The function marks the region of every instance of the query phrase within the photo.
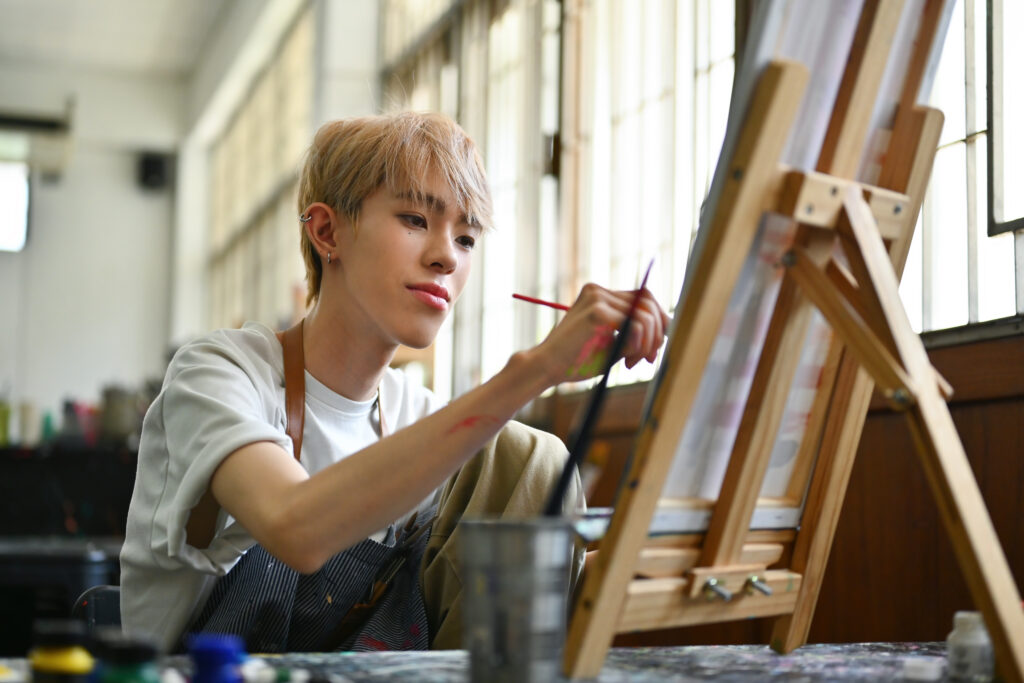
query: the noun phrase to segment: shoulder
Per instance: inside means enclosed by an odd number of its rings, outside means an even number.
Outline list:
[[[263,325],[248,323],[243,328],[217,330],[201,336],[183,345],[175,354],[168,367],[161,392],[162,404],[165,410],[195,405],[197,410],[208,410],[210,402],[245,410],[247,414],[270,416],[276,415],[283,400],[283,361],[281,347],[273,332]]]
[[[243,327],[235,329],[219,329],[203,335],[184,344],[174,355],[168,368],[167,376],[169,380],[184,372],[206,369],[236,370],[248,376],[253,380],[276,384],[283,375],[283,363],[281,347],[273,331],[260,323],[246,323]]]

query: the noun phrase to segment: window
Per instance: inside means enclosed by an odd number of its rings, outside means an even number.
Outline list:
[[[987,87],[991,96],[988,101],[987,116],[990,132],[988,150],[988,173],[991,180],[988,188],[989,234],[993,236],[1012,231],[1014,235],[1016,314],[1024,314],[1024,194],[1019,191],[1024,185],[1024,126],[1024,91],[1018,87],[1012,87],[1014,70],[1024,63],[1024,44],[1017,38],[1024,27],[1024,4],[1014,0],[989,0],[987,32]]]
[[[26,164],[14,162],[0,162],[0,251],[18,252],[24,248],[26,242],[29,200],[29,172]]]
[[[557,0],[476,0],[458,4],[445,1],[429,3],[389,0],[383,7],[383,101],[386,109],[438,110],[456,118],[477,144],[484,158],[494,202],[495,229],[478,243],[470,279],[450,322],[443,327],[434,345],[432,389],[441,397],[461,394],[500,370],[513,352],[539,342],[556,321],[550,310],[515,304],[510,294],[517,291],[554,299],[557,267],[558,181],[550,172],[552,142],[558,130],[561,5]],[[418,33],[407,33],[407,24],[422,27]]]
[[[210,234],[208,271],[210,287],[209,321],[212,327],[237,326],[247,320],[255,320],[283,330],[305,311],[304,266],[299,248],[300,230],[295,206],[299,161],[309,142],[313,93],[313,13],[304,9],[282,41],[270,63],[257,78],[230,123],[210,148],[211,187],[210,192]]]
[[[1015,252],[1024,254],[1023,238],[1008,231],[1024,228],[1024,201],[1021,194],[1012,190],[1024,184],[1024,163],[1018,151],[1024,148],[1024,129],[1019,124],[1024,108],[1020,89],[1002,80],[1003,67],[1022,64],[1024,50],[1018,41],[1002,41],[1002,36],[1015,36],[1024,26],[1024,4],[1014,0],[959,0],[954,7],[930,101],[945,114],[945,124],[900,291],[912,323],[917,331],[931,331],[1010,317],[1021,311],[1024,299],[1020,294],[1024,265],[1015,265]],[[986,14],[997,20],[990,26]]]
[[[576,54],[575,67],[566,69],[563,176],[563,231],[571,237],[562,263],[561,298],[571,297],[586,280],[621,289],[635,288],[649,260],[655,259],[648,286],[666,308],[675,305],[684,278],[687,258],[698,223],[701,204],[709,187],[724,137],[734,70],[735,3],[708,0],[679,3],[668,0],[578,0],[565,51]],[[612,384],[649,379],[655,367],[642,362],[630,371],[620,365],[613,369]]]
[[[1019,191],[1024,185],[1024,124],[1024,91],[1019,87],[1005,87],[1013,82],[1014,70],[1024,64],[1024,44],[1019,40],[1020,30],[1024,28],[1024,4],[1016,0],[989,0],[987,31],[988,88],[992,95],[988,102],[989,140],[989,173],[992,181],[989,185],[989,233],[993,234],[1024,229],[1024,193]]]
[[[496,231],[482,239],[473,273],[448,330],[442,330],[435,345],[435,392],[459,394],[499,371],[513,351],[539,343],[559,318],[551,309],[512,303],[513,291],[570,303],[586,280],[624,289],[635,287],[648,259],[656,259],[649,286],[664,303],[672,305],[681,286],[690,245],[723,138],[734,67],[735,3],[709,0],[680,3],[673,0],[472,0],[459,4],[444,0],[429,3],[389,0],[382,7],[384,108],[438,109],[456,117],[482,150],[494,196]],[[617,367],[612,383],[647,379],[653,367],[643,363],[630,371]]]
[[[390,38],[382,79],[387,107],[436,108],[456,116],[482,148],[494,192],[498,233],[484,239],[472,280],[442,343],[454,395],[497,372],[512,351],[538,341],[558,318],[552,311],[507,303],[512,290],[569,303],[586,280],[617,288],[633,288],[650,258],[656,258],[649,285],[662,302],[673,307],[683,281],[689,251],[722,142],[734,72],[737,31],[742,32],[751,4],[710,0],[471,0],[460,4],[442,0],[416,9],[410,0],[385,2],[384,35]],[[1024,194],[1014,190],[1024,185],[1024,126],[1024,90],[1012,87],[1012,65],[1024,64],[1024,45],[1009,38],[1024,30],[1024,4],[1015,0],[956,0],[930,102],[944,112],[946,121],[900,291],[915,330],[929,331],[1006,318],[1024,311]],[[642,363],[631,371],[615,368],[613,384],[646,379],[652,368]],[[419,32],[402,33],[399,18],[420,11]],[[540,150],[556,150],[550,160]]]

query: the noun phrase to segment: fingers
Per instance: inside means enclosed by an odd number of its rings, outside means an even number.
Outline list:
[[[659,305],[649,290],[645,288],[641,293],[633,316],[624,353],[626,365],[631,368],[642,360],[654,362],[661,347],[670,322],[669,317]],[[576,305],[589,309],[592,323],[596,325],[611,325],[618,329],[631,307],[637,291],[612,291],[593,284],[588,284],[582,289]]]
[[[643,359],[653,363],[664,340],[669,319],[648,289],[644,289],[633,313],[633,319],[630,326],[625,355],[626,365],[631,368]],[[628,313],[636,292],[626,292],[628,299],[623,315]]]

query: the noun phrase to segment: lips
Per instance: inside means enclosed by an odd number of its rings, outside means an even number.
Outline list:
[[[421,283],[407,286],[407,289],[418,299],[425,304],[438,310],[447,310],[450,297],[448,290],[442,286],[432,283]]]

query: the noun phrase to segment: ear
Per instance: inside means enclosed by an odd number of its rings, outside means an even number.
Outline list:
[[[320,255],[322,260],[326,261],[326,254],[335,252],[337,248],[337,230],[340,226],[339,218],[331,207],[321,202],[317,202],[310,205],[301,216],[306,234],[314,248]]]

